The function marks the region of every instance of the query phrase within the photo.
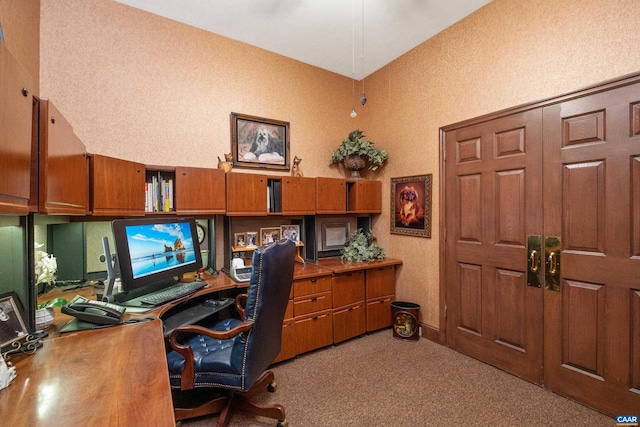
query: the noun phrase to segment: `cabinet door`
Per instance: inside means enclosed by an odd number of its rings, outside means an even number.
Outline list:
[[[366,332],[365,309],[364,302],[351,305],[333,311],[333,337],[334,343],[338,343],[365,333]]]
[[[316,211],[316,178],[294,177],[282,177],[282,184],[281,199],[282,207],[282,214],[287,215],[313,215]]]
[[[381,181],[364,180],[348,181],[347,183],[348,193],[348,205],[347,209],[349,212],[360,213],[381,213],[382,209],[381,190]]]
[[[236,173],[228,173],[226,176],[226,205],[227,215],[232,216],[237,215],[250,216],[267,215],[267,177],[263,175]]]
[[[395,266],[386,266],[366,270],[366,300],[395,294]]]
[[[145,201],[145,166],[142,164],[100,155],[91,155],[91,206],[93,215],[144,215]]]
[[[49,214],[70,214],[85,215],[88,211],[89,198],[88,193],[88,163],[85,146],[75,134],[71,125],[51,101],[46,99],[40,99],[39,138],[39,212]]]
[[[185,167],[176,167],[176,183],[175,194],[176,212],[179,214],[224,214],[226,202],[225,197],[225,175],[224,171],[220,169],[216,169]]]
[[[367,300],[366,306],[367,330],[369,332],[391,326],[392,324],[391,303],[393,299],[391,296],[380,298],[379,299]]]
[[[359,302],[364,301],[365,297],[364,272],[363,269],[358,271],[343,273],[334,275],[332,285],[333,303],[333,307],[339,307]]]
[[[321,214],[346,213],[346,180],[342,179],[318,177],[316,180],[316,213]]]
[[[331,345],[333,340],[332,313],[330,309],[325,311],[316,313],[300,317],[295,317],[295,326],[296,348],[297,354],[301,354],[316,349]]]
[[[5,213],[21,215],[29,212],[30,185],[32,113],[33,98],[29,92],[32,88],[32,80],[29,75],[13,57],[6,48],[4,44],[0,43],[0,189],[0,213]]]

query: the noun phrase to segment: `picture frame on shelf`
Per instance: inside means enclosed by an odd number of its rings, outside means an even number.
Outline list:
[[[411,176],[396,178],[391,178],[391,221],[391,233],[431,238],[431,198],[432,174],[423,175]]]
[[[231,149],[234,167],[247,168],[256,168],[282,170],[290,170],[290,126],[289,122],[231,112]]]
[[[297,244],[300,243],[300,226],[292,224],[290,225],[280,225],[280,234],[282,239],[288,238]]]
[[[242,232],[243,233],[234,233],[234,247],[239,248],[248,246],[247,245],[247,237],[246,233]]]
[[[259,243],[258,236],[258,232],[256,231],[247,231],[246,233],[246,237],[247,247],[251,248],[253,247],[257,247],[258,243]]]
[[[18,296],[14,291],[11,291],[0,295],[0,348],[5,348],[13,343],[26,337],[30,333],[26,325],[22,310],[22,306]]]
[[[280,227],[269,227],[265,228],[260,228],[260,244],[263,245],[280,240]]]

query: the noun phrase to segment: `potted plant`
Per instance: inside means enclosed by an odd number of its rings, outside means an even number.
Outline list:
[[[39,305],[36,311],[36,330],[42,330],[46,328],[52,324],[54,319],[54,307],[61,307],[67,305],[67,300],[61,297],[57,297],[56,299],[50,300],[44,302]]]
[[[347,169],[352,171],[351,178],[357,179],[361,178],[359,171],[364,169],[375,170],[387,160],[388,154],[386,150],[377,148],[374,143],[368,140],[362,131],[356,129],[349,134],[332,154],[332,163],[342,163]]]
[[[381,259],[385,257],[385,250],[375,243],[376,238],[370,231],[365,232],[359,227],[351,236],[349,240],[343,249],[341,249],[341,259],[352,262],[353,261],[357,262],[372,261],[376,259]]]

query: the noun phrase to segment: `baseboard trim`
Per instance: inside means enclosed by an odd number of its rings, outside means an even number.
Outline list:
[[[446,341],[444,336],[439,329],[433,327],[423,323],[421,323],[421,334],[422,338],[424,338],[439,344],[442,345],[446,345]]]

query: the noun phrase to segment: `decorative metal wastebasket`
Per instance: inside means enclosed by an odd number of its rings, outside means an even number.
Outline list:
[[[419,340],[419,315],[420,305],[414,303],[397,301],[391,303],[393,328],[393,337],[403,340]]]

